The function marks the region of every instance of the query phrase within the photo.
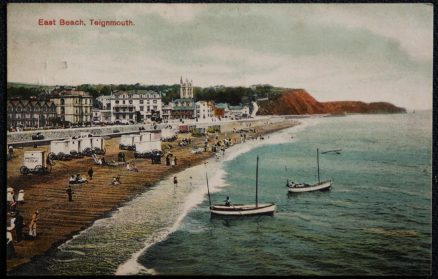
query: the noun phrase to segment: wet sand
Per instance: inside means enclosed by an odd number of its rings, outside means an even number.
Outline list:
[[[40,211],[37,231],[38,235],[35,240],[24,240],[19,243],[14,243],[17,257],[7,261],[7,271],[9,272],[22,265],[31,261],[33,257],[41,256],[48,252],[51,248],[55,248],[76,234],[93,224],[95,220],[102,218],[152,185],[170,175],[191,166],[199,164],[215,154],[209,151],[198,154],[192,154],[192,147],[203,147],[204,137],[192,137],[192,144],[184,147],[178,146],[179,139],[189,137],[191,134],[178,134],[178,140],[170,143],[162,143],[163,149],[166,144],[172,145],[171,151],[177,158],[177,165],[173,167],[167,165],[164,157],[160,164],[152,164],[150,159],[135,159],[132,151],[125,151],[126,161],[133,161],[140,172],[129,171],[123,166],[112,167],[95,165],[92,157],[86,157],[69,161],[57,161],[48,175],[21,175],[19,169],[22,164],[24,151],[34,150],[33,146],[20,149],[15,149],[14,158],[7,162],[7,187],[13,187],[17,194],[20,189],[25,189],[25,203],[17,206],[26,223],[23,231],[27,234],[32,214],[36,209]],[[251,123],[251,128],[257,128],[257,134],[247,132],[247,136],[254,137],[297,125],[297,121],[287,120],[267,125],[266,120]],[[73,174],[79,173],[83,176],[87,176],[87,170],[92,165],[94,172],[93,179],[86,184],[72,186],[74,193],[72,202],[68,202],[66,191],[68,184],[68,177]],[[241,134],[230,132],[234,129],[247,128],[248,123],[230,123],[222,127],[222,133],[218,134],[219,140],[230,137],[239,144]],[[105,142],[106,151],[105,158],[108,163],[111,159],[117,161],[117,154],[122,150],[118,149],[120,138],[116,137]],[[121,185],[112,186],[110,182],[112,177],[120,174]],[[209,135],[209,145],[216,141],[214,135]],[[37,150],[48,150],[49,146],[39,146]],[[10,225],[10,215],[6,223]],[[15,241],[15,231],[13,237]]]

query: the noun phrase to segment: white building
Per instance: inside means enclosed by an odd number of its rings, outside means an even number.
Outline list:
[[[111,111],[111,121],[115,122],[119,121],[124,122],[128,121],[141,122],[147,119],[151,119],[152,115],[160,117],[162,114],[162,101],[161,94],[153,91],[145,90],[133,90],[129,91],[122,91],[116,92],[109,96],[98,96],[98,101],[102,102],[103,108]]]
[[[206,101],[199,101],[197,102],[196,103],[196,118],[201,119],[211,118],[213,115],[212,109],[208,102]]]
[[[171,119],[172,112],[173,108],[173,103],[171,102],[167,105],[163,105],[162,108],[162,113],[161,117],[163,120],[167,120]]]
[[[185,82],[184,83],[182,78],[181,76],[180,83],[180,98],[183,99],[189,99],[193,98],[193,90],[192,81],[188,81],[187,77]]]
[[[180,83],[180,98],[172,101],[172,105],[171,118],[176,119],[193,119],[197,117],[195,112],[196,108],[195,103],[193,97],[193,86],[192,81],[189,82],[187,78],[184,83],[181,76]]]
[[[245,106],[239,105],[237,106],[229,106],[229,117],[236,119],[247,118],[250,114],[250,110],[248,106]]]
[[[111,122],[111,110],[101,109],[92,108],[92,119],[93,123],[107,123]]]

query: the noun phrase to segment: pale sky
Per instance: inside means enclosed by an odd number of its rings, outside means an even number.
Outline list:
[[[426,4],[145,4],[54,4],[50,3],[26,4],[7,4],[8,81],[53,85],[106,84],[172,84],[179,83],[180,76],[191,78],[195,86],[207,87],[215,85],[236,86],[249,86],[255,84],[269,84],[282,87],[305,89],[320,101],[354,100],[368,102],[385,101],[410,109],[432,109],[433,6]],[[90,19],[132,21],[135,26],[91,26]],[[60,19],[83,20],[86,26],[59,26]],[[56,19],[56,26],[39,26],[38,19]]]

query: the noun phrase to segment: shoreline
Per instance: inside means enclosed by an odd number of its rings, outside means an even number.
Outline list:
[[[67,198],[62,185],[60,191],[53,195],[53,182],[59,186],[59,179],[65,180],[69,176],[64,176],[65,169],[60,172],[55,164],[52,179],[47,182],[43,182],[34,175],[35,179],[30,187],[26,185],[26,203],[19,209],[23,216],[25,223],[29,223],[29,215],[35,207],[30,205],[32,194],[47,196],[42,188],[51,193],[52,204],[43,208],[38,207],[41,215],[46,217],[39,222],[39,236],[33,241],[25,240],[18,244],[14,243],[18,258],[7,261],[7,274],[13,274],[22,270],[29,264],[34,262],[43,257],[49,256],[61,245],[91,226],[97,221],[109,217],[118,208],[122,207],[149,188],[165,178],[193,166],[198,165],[216,153],[209,151],[198,154],[191,154],[191,147],[201,144],[203,138],[193,138],[193,146],[180,147],[172,141],[172,151],[178,159],[178,163],[175,167],[166,166],[164,162],[158,165],[152,165],[149,160],[136,159],[135,162],[140,171],[136,173],[127,171],[122,167],[107,167],[93,166],[95,174],[89,184],[74,187],[81,199],[92,191],[109,189],[114,193],[99,193],[101,198],[109,198],[108,202],[101,202],[97,205],[79,201],[77,196],[72,203],[66,202]],[[267,125],[266,120],[256,120],[251,122],[257,130],[252,136],[269,134],[287,128],[299,125],[299,121],[282,119],[284,120]],[[79,171],[83,176],[86,171],[83,166],[88,167],[93,160],[87,157],[65,163],[56,161],[61,164],[75,165],[68,168],[66,172]],[[122,174],[122,184],[116,187],[108,185],[101,180],[116,171]],[[226,123],[230,127],[218,135],[219,140],[230,137],[237,140],[240,135],[232,132],[234,124],[244,128],[241,123]],[[108,158],[118,154],[118,137],[107,142],[113,148],[107,148]],[[14,186],[17,192],[20,188],[15,185],[25,178],[12,176],[8,161],[8,186]],[[54,211],[57,219],[66,221],[61,224],[53,224],[50,220],[52,215],[46,213]],[[131,161],[133,157],[131,152],[127,152],[127,161]],[[179,138],[184,138],[191,134],[180,134]],[[210,136],[209,145],[214,141],[214,137]],[[52,235],[53,230],[61,233]],[[72,214],[79,218],[70,218]],[[22,230],[26,232],[27,226]],[[44,243],[39,242],[44,238]]]

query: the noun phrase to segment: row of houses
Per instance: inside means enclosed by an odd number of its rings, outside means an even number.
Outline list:
[[[180,79],[180,97],[165,105],[162,101],[162,94],[158,92],[147,90],[116,91],[109,95],[96,97],[101,108],[93,108],[93,97],[86,92],[68,88],[57,89],[53,90],[46,101],[28,100],[9,100],[7,107],[8,124],[12,127],[31,127],[52,126],[56,122],[60,123],[65,122],[76,124],[96,122],[107,123],[135,123],[159,119],[167,120],[174,119],[209,119],[213,117],[237,119],[250,116],[250,110],[248,106],[231,106],[225,103],[216,104],[211,101],[201,101],[195,102],[193,95],[193,86],[191,81]]]
[[[92,121],[92,98],[88,93],[71,89],[63,89],[62,91],[54,90],[48,100],[38,100],[34,99],[26,100],[16,99],[8,100],[7,105],[7,119],[9,127],[36,127],[53,126],[55,122],[84,123],[88,123]]]

